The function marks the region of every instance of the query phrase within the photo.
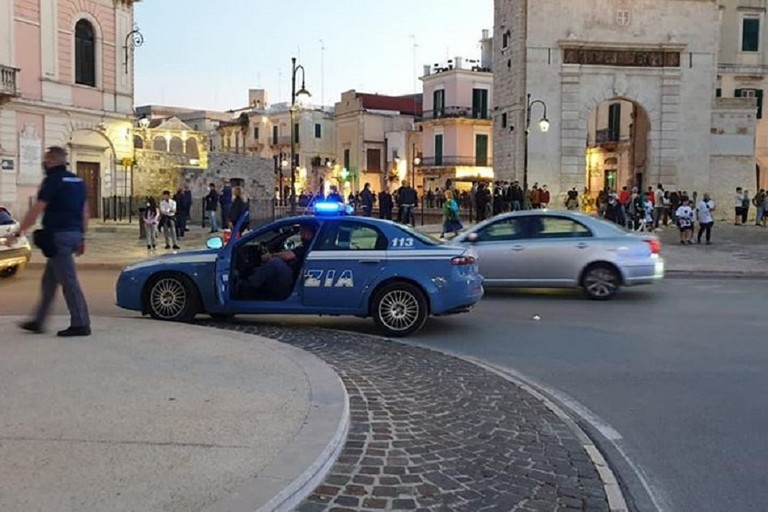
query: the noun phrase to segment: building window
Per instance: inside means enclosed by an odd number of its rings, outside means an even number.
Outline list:
[[[272,133],[273,145],[277,145],[278,143],[279,132],[279,128],[276,124],[273,128]]]
[[[445,112],[445,91],[442,89],[438,89],[433,92],[433,104],[434,118],[438,118],[443,116]]]
[[[502,48],[504,49],[508,48],[510,43],[511,37],[511,31],[507,30],[507,31],[503,33],[502,40]]]
[[[294,137],[294,141],[297,145],[300,141],[299,136],[300,131],[299,127],[299,123],[294,123],[293,127]]]
[[[722,97],[722,90],[721,88],[717,88],[716,91],[716,97],[718,98]]]
[[[476,166],[483,167],[488,167],[488,154],[489,138],[487,134],[476,134],[475,139],[475,161]]]
[[[259,127],[255,125],[254,130],[254,137],[255,141],[259,142],[260,134]]]
[[[344,149],[343,157],[344,167],[345,169],[350,170],[350,149]]]
[[[501,122],[502,128],[507,128],[508,122],[508,117],[507,113],[502,113],[501,118]]]
[[[742,52],[757,52],[759,48],[760,22],[760,18],[749,17],[747,18],[743,18],[742,23]]]
[[[612,142],[617,142],[620,140],[621,128],[621,103],[614,103],[609,106],[608,125],[608,140]]]
[[[381,149],[367,149],[367,170],[370,172],[381,172],[382,167],[381,164]]]
[[[473,89],[473,99],[472,116],[476,119],[488,119],[488,95],[489,91],[486,89]]]
[[[82,19],[77,22],[75,29],[75,83],[95,87],[96,85],[96,68],[95,33],[93,25],[85,19]]]
[[[319,139],[322,138],[322,126],[320,123],[316,123],[314,127],[315,138]]]
[[[443,134],[436,134],[434,138],[434,145],[435,165],[439,166],[443,165]]]
[[[759,89],[736,89],[734,96],[744,98],[756,98],[757,102],[757,111],[756,115],[757,119],[762,119],[763,99],[763,90]]]

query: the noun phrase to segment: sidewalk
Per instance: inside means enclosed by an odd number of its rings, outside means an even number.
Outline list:
[[[346,392],[336,373],[318,358],[299,349],[261,337],[194,326],[135,319],[95,318],[91,338],[63,340],[51,334],[33,335],[16,329],[14,318],[0,316],[0,390],[0,510],[7,512],[51,511],[206,510],[268,510],[293,508],[317,486],[344,445],[349,416]]]
[[[768,277],[768,229],[751,225],[737,226],[724,222],[717,222],[713,230],[713,245],[680,246],[677,228],[671,225],[656,233],[663,243],[662,254],[666,262],[667,274],[671,276],[702,277]],[[86,253],[77,260],[80,268],[97,268],[118,269],[147,257],[172,253],[163,249],[164,243],[160,243],[156,251],[149,252],[143,239],[138,239],[138,224],[94,223],[87,237]],[[192,225],[184,239],[180,240],[181,251],[204,249],[206,240],[210,235],[207,229]],[[442,229],[439,224],[416,226],[420,231],[437,237]],[[40,267],[45,260],[40,252],[35,249],[30,267]]]

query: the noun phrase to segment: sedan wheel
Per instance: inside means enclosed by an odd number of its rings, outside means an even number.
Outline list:
[[[148,297],[149,312],[153,318],[168,321],[189,321],[193,319],[197,310],[196,301],[192,286],[187,279],[179,276],[163,276],[154,281],[149,290]]]
[[[378,327],[388,335],[394,337],[403,337],[414,333],[422,328],[427,318],[427,302],[422,292],[414,286],[407,283],[394,283],[385,287],[377,293],[372,305],[372,314]]]
[[[605,300],[609,299],[618,293],[620,285],[620,277],[614,269],[607,266],[600,265],[589,268],[586,272],[583,279],[583,287],[588,296],[594,300]]]

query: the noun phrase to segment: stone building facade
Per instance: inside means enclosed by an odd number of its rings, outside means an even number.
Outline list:
[[[566,3],[554,0],[496,0],[494,50],[494,165],[497,178],[524,180],[526,139],[528,151],[528,183],[547,184],[557,197],[575,186],[580,191],[589,185],[586,155],[589,121],[600,104],[621,101],[631,102],[648,117],[647,154],[637,161],[646,162],[630,171],[626,184],[646,186],[661,183],[668,188],[701,192],[708,190],[726,201],[736,186],[754,184],[755,99],[717,100],[715,92],[721,21],[716,0],[572,0]],[[537,130],[535,120],[542,115],[540,103],[528,103],[528,95],[545,103],[551,127],[547,134]],[[526,114],[530,111],[534,122],[527,134]]]

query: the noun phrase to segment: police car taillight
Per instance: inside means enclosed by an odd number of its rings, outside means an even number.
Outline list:
[[[472,256],[459,256],[451,259],[451,264],[459,266],[462,265],[474,265],[477,259]]]

